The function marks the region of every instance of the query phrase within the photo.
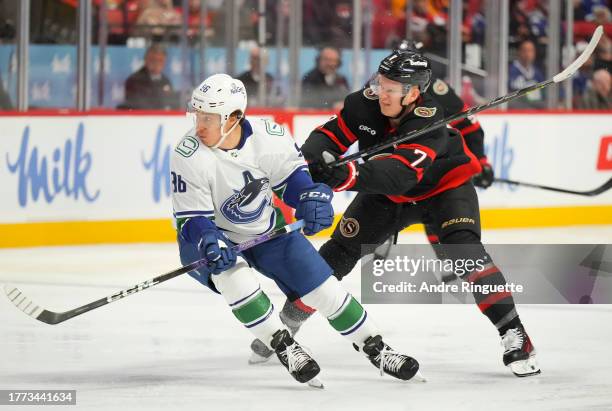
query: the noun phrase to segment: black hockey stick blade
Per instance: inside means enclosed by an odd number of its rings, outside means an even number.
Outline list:
[[[60,323],[87,312],[116,301],[164,282],[188,272],[195,270],[207,264],[206,259],[202,259],[184,266],[108,296],[68,311],[62,312],[55,312],[44,309],[39,306],[26,296],[17,288],[8,284],[4,286],[5,293],[14,305],[29,316],[39,321],[53,325]],[[291,224],[284,226],[262,235],[256,238],[239,244],[233,247],[239,252],[293,231],[300,230],[304,225],[303,220],[299,220]]]
[[[504,183],[521,186],[563,193],[585,196],[596,196],[605,192],[612,188],[612,178],[602,185],[592,190],[586,191],[578,191],[542,185],[531,183],[524,182],[501,178],[495,178],[494,182],[499,183]]]
[[[575,60],[565,69],[556,75],[551,79],[517,90],[504,96],[501,96],[481,105],[475,106],[443,119],[441,119],[431,124],[377,144],[349,155],[328,163],[330,167],[343,165],[357,159],[372,155],[397,144],[413,140],[420,136],[428,133],[439,128],[445,127],[449,123],[465,118],[477,113],[508,102],[531,92],[565,80],[573,75],[588,59],[594,51],[603,33],[603,28],[600,24],[594,32],[590,42],[580,56]]]

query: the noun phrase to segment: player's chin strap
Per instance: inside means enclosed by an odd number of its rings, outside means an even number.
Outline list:
[[[412,111],[412,108],[413,110],[415,104],[413,103],[411,103],[407,105],[402,104],[402,108],[401,111],[395,116],[391,118],[394,119],[398,119],[402,117],[404,115],[408,108],[410,108],[411,109],[407,111]]]
[[[223,129],[227,121],[225,122],[221,125],[221,137],[218,142],[214,146],[213,144],[212,148],[219,148],[221,144],[222,145],[225,140],[235,129],[240,123],[240,118],[238,118],[235,124],[225,133],[224,134]]]
[[[391,118],[393,119],[398,119],[402,117],[407,111],[410,112],[415,108],[420,97],[420,94],[419,97],[414,101],[408,104],[401,104],[402,108],[401,111],[395,116]],[[405,95],[402,99],[402,103],[405,97]]]

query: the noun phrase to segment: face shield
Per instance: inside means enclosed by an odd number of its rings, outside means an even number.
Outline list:
[[[192,114],[194,121],[194,125],[197,129],[201,127],[210,128],[214,128],[221,129],[221,115],[214,113],[207,113],[196,110],[193,110]]]
[[[380,97],[384,95],[392,97],[402,98],[408,94],[408,93],[413,86],[414,85],[402,83],[392,80],[388,79],[379,73],[375,73],[370,80],[369,87],[376,96]]]

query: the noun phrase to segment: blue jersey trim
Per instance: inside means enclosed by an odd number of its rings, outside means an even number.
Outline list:
[[[249,121],[245,119],[244,120],[241,126],[241,135],[239,143],[236,149],[241,149],[245,144],[247,139],[253,134],[253,130],[251,125]]]
[[[280,184],[275,187],[282,186],[284,183],[287,186],[283,194],[282,200],[287,204],[293,208],[296,208],[299,202],[299,194],[305,189],[313,185],[312,177],[306,172],[307,166],[302,165],[291,173],[291,175]]]
[[[274,191],[283,185],[291,178],[293,174],[301,170],[304,170],[305,172],[308,170],[308,166],[306,165],[300,165],[294,169],[289,175],[288,177],[278,184],[272,187]]]
[[[188,211],[174,212],[174,215],[178,217],[182,216],[191,215],[195,216],[200,215],[205,216],[210,215],[214,215],[214,210],[195,210],[193,211]]]
[[[272,314],[274,311],[274,306],[275,305],[271,304],[271,308],[268,313],[264,317],[257,321],[251,324],[247,325],[245,325],[246,328],[250,328],[254,327],[268,319]]]
[[[181,234],[185,240],[190,243],[197,244],[201,239],[202,231],[209,229],[217,229],[216,225],[212,221],[207,218],[203,216],[198,216],[189,219],[182,227],[181,230]]]
[[[245,297],[240,299],[233,303],[230,303],[229,306],[232,307],[250,298],[255,294],[261,291],[261,287],[259,286],[254,292]]]
[[[349,330],[345,332],[341,332],[340,334],[344,336],[349,335],[358,329],[365,321],[367,317],[367,313],[368,312],[364,311],[364,314],[361,320],[361,321],[352,328]]]

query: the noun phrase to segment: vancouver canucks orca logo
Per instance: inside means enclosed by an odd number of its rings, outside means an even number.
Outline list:
[[[260,204],[254,209],[248,206],[256,200],[269,186],[269,180],[267,177],[255,179],[249,171],[244,171],[243,175],[245,183],[243,188],[239,191],[234,190],[234,194],[224,201],[221,207],[221,212],[227,220],[235,224],[245,224],[253,222],[259,219],[268,204],[270,200],[266,194]]]

